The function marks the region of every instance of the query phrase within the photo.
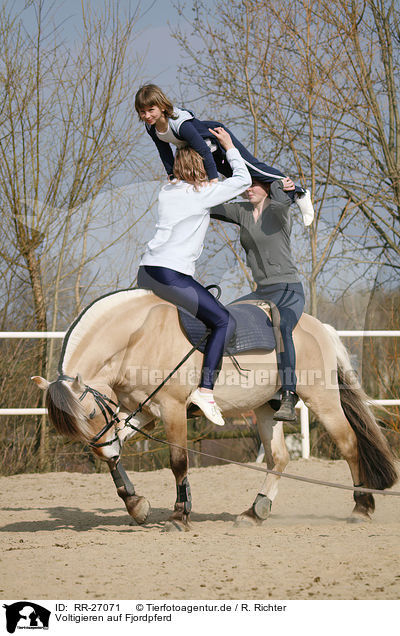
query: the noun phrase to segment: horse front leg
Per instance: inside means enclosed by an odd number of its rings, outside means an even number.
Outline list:
[[[111,475],[117,490],[118,495],[124,502],[128,512],[138,524],[143,524],[147,519],[151,511],[150,504],[145,498],[136,494],[135,489],[128,476],[122,464],[120,454],[123,441],[133,434],[126,432],[123,428],[124,433],[123,435],[109,441],[107,438],[103,439],[107,444],[91,447],[94,454],[101,460],[107,462]],[[114,434],[112,430],[106,436],[111,438]]]
[[[143,429],[148,429],[154,427],[154,416],[146,413],[141,412],[134,417],[130,422],[137,428],[127,426],[121,427],[118,433],[118,441],[116,441],[110,446],[104,447],[95,451],[101,458],[107,461],[118,495],[124,502],[128,512],[138,524],[146,523],[151,511],[150,503],[145,497],[137,495],[134,487],[125,471],[121,461],[120,450],[125,442],[136,434],[138,428]],[[123,422],[129,416],[129,410],[125,411],[120,411],[120,417]]]
[[[283,426],[283,422],[275,422],[272,417],[275,411],[267,404],[255,410],[258,430],[265,452],[267,468],[279,472],[283,472],[289,461],[289,456],[284,439]],[[267,519],[270,513],[272,504],[278,492],[278,484],[280,477],[277,475],[268,474],[251,507],[236,518],[235,526],[261,525]]]
[[[176,490],[177,494],[173,512],[168,521],[165,527],[165,531],[187,531],[191,529],[190,522],[190,515],[192,508],[192,502],[190,486],[188,479],[187,426],[186,406],[175,402],[173,404],[169,404],[162,409],[162,416],[167,436],[167,440],[170,445],[170,465],[176,481]]]
[[[150,515],[151,509],[150,504],[145,497],[136,495],[135,489],[126,472],[121,462],[120,455],[107,459],[107,461],[111,475],[117,490],[117,494],[124,502],[128,512],[138,524],[144,524]]]

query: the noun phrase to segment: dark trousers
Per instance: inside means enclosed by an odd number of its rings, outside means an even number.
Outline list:
[[[305,302],[304,291],[301,283],[278,283],[273,285],[263,286],[259,286],[256,291],[240,298],[237,300],[265,300],[273,302],[278,308],[280,315],[280,332],[282,337],[283,351],[277,355],[277,359],[278,369],[281,381],[282,389],[296,392],[297,380],[295,371],[296,361],[295,349],[292,336],[292,332],[303,312]]]
[[[278,170],[260,161],[250,153],[247,149],[233,134],[224,124],[219,124],[228,131],[232,139],[234,146],[238,149],[248,168],[251,177],[262,183],[270,183],[277,179],[281,179],[286,176]],[[232,170],[228,161],[227,162],[225,151],[218,145],[217,149],[213,153],[213,157],[219,172],[226,177],[232,176]],[[303,194],[305,191],[303,187],[295,185],[295,190],[289,191],[285,191],[287,195],[294,200],[295,193]],[[210,123],[210,128],[214,127],[216,122],[203,122],[206,124]]]
[[[216,379],[225,347],[231,338],[236,328],[236,324],[234,319],[220,302],[207,290],[190,276],[165,267],[153,266],[140,266],[138,274],[138,287],[151,290],[159,297],[185,309],[204,323],[211,331],[206,343],[200,385],[205,388],[213,389]]]

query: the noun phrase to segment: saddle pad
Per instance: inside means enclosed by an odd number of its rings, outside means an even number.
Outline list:
[[[271,350],[275,349],[276,343],[271,321],[264,311],[259,307],[253,304],[241,302],[237,304],[232,303],[226,307],[236,321],[237,326],[234,335],[225,350],[224,354],[228,354],[235,355],[239,353],[256,349]],[[178,313],[181,326],[186,336],[193,346],[205,335],[207,329],[203,322],[193,316],[183,309],[178,307]],[[197,348],[204,353],[205,345],[205,341]]]

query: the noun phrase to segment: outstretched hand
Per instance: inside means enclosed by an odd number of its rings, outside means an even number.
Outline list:
[[[288,177],[284,177],[282,180],[283,188],[284,191],[291,191],[295,189],[295,185],[293,181]]]
[[[221,145],[226,151],[234,147],[232,140],[229,133],[222,127],[217,127],[213,129],[209,128],[209,131],[217,138]]]

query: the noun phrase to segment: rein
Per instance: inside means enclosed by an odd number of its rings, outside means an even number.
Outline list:
[[[105,420],[106,424],[89,442],[90,447],[98,448],[110,445],[119,440],[116,428],[116,433],[114,438],[108,441],[100,443],[99,441],[104,434],[109,431],[112,426],[122,421],[118,416],[120,409],[120,404],[116,404],[112,399],[89,386],[85,384],[85,389],[79,398],[79,402],[83,400],[87,393],[91,393],[100,409]],[[139,404],[135,411],[131,412],[124,421],[124,426],[136,427],[128,423],[137,413],[142,411],[143,408],[151,399],[166,383],[174,374],[198,348],[208,337],[210,332],[207,330],[203,336],[192,348],[167,376],[143,402]],[[217,289],[216,299],[219,300],[221,293],[221,288],[215,284],[206,286],[206,290]],[[64,374],[60,374],[56,381],[73,381],[76,379]],[[116,407],[115,411],[112,410],[108,403]],[[107,417],[107,413],[112,417],[109,421]]]
[[[216,456],[211,454],[181,446],[156,437],[142,430],[129,422],[143,407],[162,387],[176,371],[190,356],[208,335],[207,333],[197,344],[181,361],[160,385],[124,420],[123,425],[120,429],[116,429],[116,435],[112,440],[101,443],[97,443],[100,438],[116,423],[120,423],[121,421],[118,416],[120,406],[115,403],[112,399],[89,386],[85,384],[85,389],[79,398],[80,402],[87,393],[91,393],[99,406],[107,423],[88,444],[92,447],[101,447],[109,445],[119,440],[117,432],[126,426],[141,434],[148,439],[164,445],[195,454],[222,461],[226,463],[236,465],[243,468],[294,480],[361,493],[400,497],[400,492],[394,491],[386,491],[362,487],[361,485],[355,486],[348,486],[341,484],[319,480],[277,471],[259,466],[253,466],[229,459]],[[74,378],[61,374],[56,381],[74,381]],[[107,401],[117,407],[117,411],[113,412]],[[106,411],[112,416],[108,422]]]
[[[362,487],[361,485],[355,486],[347,486],[343,484],[338,484],[333,482],[329,482],[281,472],[259,466],[253,466],[229,459],[216,456],[211,454],[181,446],[156,437],[140,429],[132,424],[126,424],[128,426],[152,441],[159,443],[195,454],[222,461],[226,463],[236,465],[243,468],[290,479],[320,485],[352,491],[361,493],[400,497],[400,492],[394,491],[386,491]]]
[[[110,445],[119,440],[117,432],[126,426],[140,432],[140,430],[128,422],[138,413],[142,411],[143,408],[151,399],[167,382],[208,337],[209,333],[208,330],[202,337],[182,359],[159,385],[154,390],[134,411],[130,413],[123,423],[123,427],[117,430],[114,438],[105,442],[99,442],[102,436],[112,428],[116,423],[121,423],[121,419],[118,416],[120,409],[120,405],[104,394],[85,384],[85,389],[79,398],[81,402],[88,393],[92,394],[96,402],[99,407],[106,422],[105,426],[88,442],[91,447],[98,448]],[[75,378],[60,373],[56,381],[74,381]],[[108,403],[112,404],[117,408],[114,412]],[[111,417],[109,420],[107,416],[107,412]]]

